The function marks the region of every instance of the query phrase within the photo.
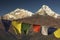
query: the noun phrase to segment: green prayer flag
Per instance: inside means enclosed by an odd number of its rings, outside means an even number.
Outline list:
[[[30,24],[26,23],[22,23],[22,32],[26,34],[28,31],[30,27]]]

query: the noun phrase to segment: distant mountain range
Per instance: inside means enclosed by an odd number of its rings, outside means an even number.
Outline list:
[[[55,12],[50,8],[46,5],[43,5],[37,12],[33,13],[29,11],[24,9],[20,9],[18,8],[15,10],[2,16],[4,20],[5,19],[9,20],[14,19],[19,19],[29,17],[33,15],[37,15],[35,14],[42,15],[48,15],[53,17],[56,18],[60,17],[60,14],[59,14]]]

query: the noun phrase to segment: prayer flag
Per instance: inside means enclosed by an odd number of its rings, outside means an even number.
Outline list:
[[[33,31],[35,32],[39,32],[41,28],[41,26],[39,25],[33,25]]]
[[[27,23],[22,23],[22,32],[26,34],[28,31],[31,25]]]
[[[21,25],[22,23],[16,21],[12,21],[12,24],[16,34],[19,34],[17,33],[21,34]]]
[[[60,29],[57,29],[54,33],[54,34],[56,38],[60,38]]]
[[[5,28],[5,31],[8,31],[11,24],[11,21],[7,20],[3,20],[2,18],[2,22]]]
[[[48,30],[48,34],[53,34],[54,32],[55,30],[56,32],[57,28],[51,27],[49,27]]]
[[[46,26],[42,26],[42,30],[41,31],[42,35],[48,35],[48,27]]]

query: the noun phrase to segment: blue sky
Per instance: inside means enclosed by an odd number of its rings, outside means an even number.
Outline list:
[[[60,13],[60,0],[0,0],[0,15],[3,15],[12,11],[16,9],[17,8],[22,8],[30,11],[35,12],[39,9],[40,9],[42,5],[47,5],[54,11],[58,13]]]

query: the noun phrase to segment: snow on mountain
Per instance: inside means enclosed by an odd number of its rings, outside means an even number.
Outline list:
[[[5,15],[3,15],[3,19],[9,19],[7,20],[14,19],[19,19],[27,17],[29,17],[36,14],[43,15],[47,15],[51,16],[55,18],[60,18],[60,14],[59,14],[55,12],[50,8],[46,5],[44,5],[35,13],[33,13],[29,11],[24,9],[20,9],[18,8],[15,10]]]
[[[34,15],[32,14],[35,14],[29,11],[24,9],[21,9],[17,8],[17,9],[5,15],[3,15],[3,19],[9,19],[7,20],[14,19],[18,19],[21,18],[19,19],[27,17]]]
[[[60,14],[55,13],[55,12],[46,5],[44,5],[40,8],[42,9],[39,9],[36,13],[40,15],[48,15],[53,17],[56,18],[59,16],[60,16]]]

